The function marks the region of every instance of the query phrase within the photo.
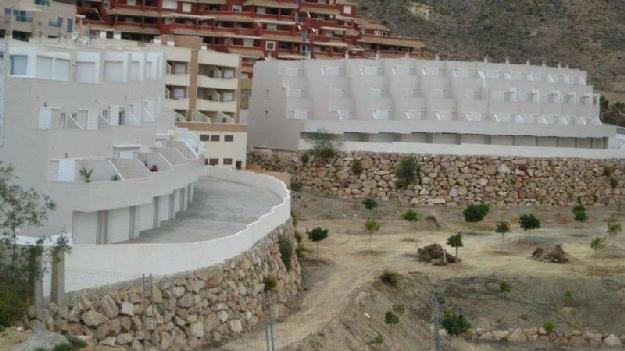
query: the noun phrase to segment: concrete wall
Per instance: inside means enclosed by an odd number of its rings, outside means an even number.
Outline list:
[[[340,197],[361,199],[371,197],[382,199],[394,198],[404,202],[426,205],[449,204],[463,204],[484,201],[500,206],[513,205],[570,206],[577,202],[579,196],[586,205],[618,204],[625,202],[625,184],[622,179],[625,172],[625,161],[622,157],[602,160],[575,158],[545,158],[533,155],[527,158],[507,156],[470,156],[431,154],[405,154],[373,152],[342,152],[336,159],[320,160],[310,157],[307,163],[302,162],[300,153],[258,151],[248,155],[250,162],[258,165],[263,169],[290,173],[292,182],[299,182],[305,187]],[[401,159],[415,156],[421,167],[422,182],[400,190],[396,186],[396,168]],[[355,160],[360,160],[363,170],[362,175],[353,174],[351,167]]]

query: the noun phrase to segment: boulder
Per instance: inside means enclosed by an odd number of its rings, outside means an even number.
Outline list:
[[[621,346],[622,344],[621,340],[616,336],[613,334],[611,334],[604,339],[603,338],[603,342],[606,346],[613,347]]]
[[[82,321],[89,327],[96,327],[106,322],[107,319],[106,316],[92,309],[90,309],[90,310],[82,314],[81,317]]]
[[[512,343],[524,343],[527,341],[527,337],[521,329],[516,329],[512,331],[508,337],[508,341]]]
[[[115,318],[119,314],[119,310],[115,301],[111,296],[107,295],[105,295],[101,300],[101,304],[102,310],[107,317],[110,318]]]

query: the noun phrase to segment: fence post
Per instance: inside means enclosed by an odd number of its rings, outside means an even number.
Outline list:
[[[62,250],[58,250],[58,252],[53,252],[52,264],[51,287],[51,293],[50,297],[52,302],[56,304],[59,312],[62,316],[66,315],[65,290],[65,254]]]
[[[44,301],[43,284],[43,271],[42,256],[40,255],[35,258],[35,264],[38,270],[38,274],[36,274],[32,282],[33,284],[32,289],[33,297],[33,307],[34,305],[36,319],[42,322],[44,321],[45,307]]]

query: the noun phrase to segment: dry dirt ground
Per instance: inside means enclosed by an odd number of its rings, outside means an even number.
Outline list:
[[[308,241],[304,244],[313,251],[306,260],[307,274],[300,310],[274,326],[276,350],[430,350],[432,345],[430,298],[434,292],[443,296],[445,308],[461,309],[475,328],[524,328],[540,326],[546,321],[554,321],[560,330],[580,329],[625,335],[625,254],[623,237],[609,242],[609,247],[595,254],[589,245],[593,238],[606,236],[607,221],[625,221],[624,209],[595,208],[589,209],[590,220],[582,225],[574,222],[570,209],[521,208],[493,209],[484,222],[478,225],[468,225],[463,222],[462,208],[414,208],[426,218],[414,224],[400,219],[400,214],[408,209],[407,205],[384,201],[373,211],[365,210],[361,203],[328,198],[307,192],[294,194],[294,210],[299,216],[298,228],[301,232],[319,226],[329,229],[330,237],[319,245],[322,265],[314,265],[314,245]],[[461,264],[439,267],[416,262],[416,248],[432,243],[445,244],[449,234],[464,231],[464,247],[460,249]],[[522,346],[470,344],[463,341],[445,339],[445,350],[569,350],[540,344]],[[565,264],[550,264],[529,259],[534,247],[561,244],[572,260]],[[265,350],[265,339],[263,329],[223,346],[224,351]],[[535,213],[542,221],[542,228],[529,233],[522,232],[516,222],[521,213]],[[385,312],[397,303],[407,307],[399,325],[391,331],[383,321]],[[400,288],[390,287],[380,282],[379,276],[386,269],[399,273],[403,276]],[[374,235],[369,252],[364,220],[374,216],[382,225],[381,230]],[[512,222],[512,231],[503,240],[494,230],[496,223],[503,220]],[[512,292],[504,297],[499,291],[499,283],[504,280],[512,284]],[[386,341],[380,346],[374,346],[369,342],[379,333]]]

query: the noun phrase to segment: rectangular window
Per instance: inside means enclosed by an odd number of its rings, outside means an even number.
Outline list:
[[[183,3],[183,9],[182,7],[183,12],[191,12],[192,8],[192,4],[190,3]]]
[[[200,137],[200,141],[205,142],[211,141],[210,140],[210,135],[206,134],[201,134]]]
[[[233,135],[225,135],[224,137],[224,141],[227,142],[233,142]]]
[[[241,12],[242,10],[242,6],[240,5],[232,5],[232,11],[235,12]]]
[[[271,51],[275,50],[275,42],[271,41],[267,41],[265,45],[266,45],[266,49],[267,51]]]
[[[72,18],[68,18],[67,23],[67,32],[73,32],[73,20]]]
[[[216,158],[212,158],[209,160],[209,164],[212,166],[217,166],[219,164],[219,160]]]
[[[10,65],[11,63],[10,74],[13,75],[22,76],[27,74],[27,68],[28,56],[24,55],[11,55],[10,58]]]
[[[12,12],[12,9],[10,8],[5,8],[4,11],[5,16],[11,16]]]
[[[220,135],[211,135],[210,140],[212,142],[219,142],[220,140]]]
[[[223,161],[223,165],[232,165],[233,163],[233,159],[231,158],[224,158]]]

